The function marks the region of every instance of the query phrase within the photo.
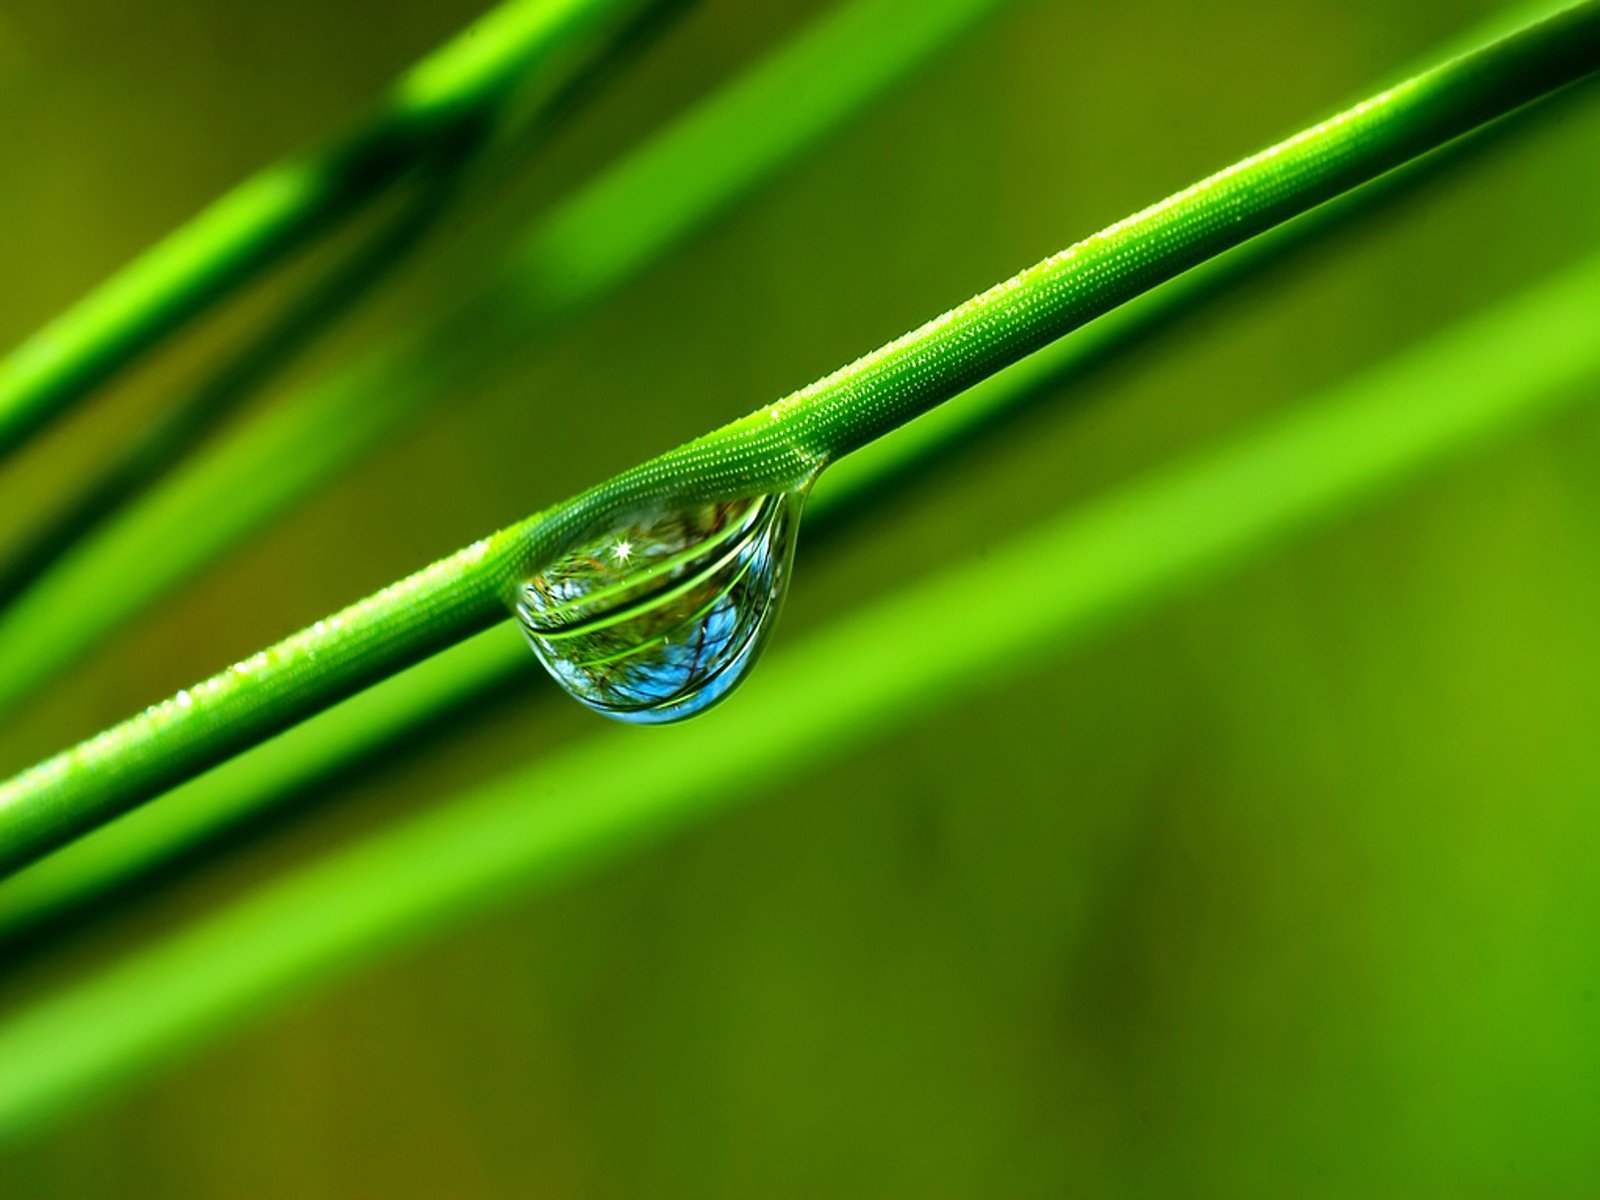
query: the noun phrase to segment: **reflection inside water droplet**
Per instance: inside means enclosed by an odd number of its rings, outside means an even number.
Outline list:
[[[697,714],[726,696],[747,673],[773,625],[787,585],[803,493],[793,491],[646,513],[566,552],[518,588],[516,613],[541,662],[570,694],[604,715],[635,723],[665,723]]]

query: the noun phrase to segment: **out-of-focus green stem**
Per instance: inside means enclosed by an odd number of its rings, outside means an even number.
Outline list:
[[[1280,542],[1409,482],[1446,460],[1594,396],[1600,357],[1592,316],[1600,302],[1600,260],[1591,260],[1251,433],[1144,479],[842,619],[799,647],[776,653],[739,698],[699,721],[653,732],[650,754],[638,754],[633,730],[606,732],[288,875],[0,1021],[0,1138],[21,1133],[288,996],[510,896],[596,867],[715,813],[779,773],[809,768],[972,690],[1001,687],[1011,676]],[[957,640],[946,636],[949,616],[992,589],[994,579],[1027,579],[1028,587],[1007,590],[1004,619],[970,622]]]
[[[1600,67],[1600,0],[1590,0],[1485,49],[1414,77],[1176,194],[1041,262],[811,386],[494,535],[0,785],[0,869],[14,870],[164,790],[370,684],[484,628],[499,617],[518,580],[574,539],[603,529],[624,513],[661,503],[685,503],[793,487],[836,457],[855,450],[1076,327],[1219,253]]]
[[[597,300],[731,206],[789,162],[826,138],[978,25],[1016,0],[847,0],[793,37],[789,42],[604,173],[534,227],[510,251],[506,268],[477,304],[484,313],[516,313],[520,323],[542,321]]]
[[[849,0],[609,170],[534,227],[508,255],[507,268],[409,342],[388,345],[290,398],[131,508],[41,577],[0,618],[0,714],[19,703],[115,629],[342,470],[425,406],[470,388],[479,372],[524,352],[557,321],[643,269],[767,180],[1009,0]]]
[[[239,185],[0,360],[0,459],[60,414],[90,389],[198,313],[384,189],[410,169],[443,153],[455,153],[490,132],[516,91],[598,29],[638,6],[641,0],[509,0],[401,76],[375,112],[329,146],[271,168]]]
[[[169,466],[202,440],[374,286],[392,272],[435,221],[454,189],[457,170],[446,167],[439,177],[429,179],[403,209],[324,276],[314,281],[223,367],[124,446],[67,503],[30,530],[17,547],[0,559],[0,614],[114,512],[140,497]]]

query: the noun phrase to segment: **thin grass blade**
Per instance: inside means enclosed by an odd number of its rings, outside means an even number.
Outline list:
[[[544,683],[521,637],[506,623],[436,655],[228,762],[0,882],[0,951],[32,941],[113,893],[121,894],[150,876],[294,808],[316,790],[438,730],[445,722],[511,687]],[[1005,370],[837,464],[823,475],[807,505],[805,551],[811,555],[872,508],[877,497],[932,479],[948,460],[971,452],[1041,402],[1060,402],[1067,387],[1078,403],[1095,372],[1123,360],[1206,304],[1293,260],[1294,256],[1425,184],[1435,185],[1465,158],[1478,158],[1527,123],[1514,119],[1405,168],[1189,272]]]
[[[168,470],[205,439],[384,278],[388,277],[433,225],[453,191],[454,168],[445,168],[441,176],[424,182],[422,191],[382,228],[369,237],[323,277],[313,282],[226,364],[119,452],[60,508],[35,527],[0,563],[0,612],[4,611],[113,514],[141,496]]]

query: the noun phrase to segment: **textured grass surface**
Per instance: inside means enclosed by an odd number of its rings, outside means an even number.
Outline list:
[[[0,864],[12,870],[178,782],[498,619],[509,591],[535,564],[583,534],[601,530],[618,515],[643,506],[783,489],[1114,306],[1338,194],[1600,67],[1600,3],[1588,3],[1381,93],[1080,242],[801,391],[477,543],[0,786],[0,814],[7,818]]]
[[[1600,358],[1590,316],[1600,302],[1600,260],[1591,260],[1216,450],[1164,469],[1078,511],[1046,521],[983,556],[909,586],[772,658],[735,704],[700,722],[660,732],[649,755],[638,755],[633,731],[606,732],[275,881],[104,971],[19,1013],[0,1027],[0,1135],[14,1136],[272,1003],[526,888],[549,885],[656,840],[737,800],[775,773],[806,770],[976,688],[996,690],[1041,661],[1310,527],[1364,505],[1465,451],[1594,396]],[[960,639],[946,637],[950,614],[969,611],[972,597],[991,593],[996,580],[1027,582],[1006,591],[1006,619],[969,622]]]

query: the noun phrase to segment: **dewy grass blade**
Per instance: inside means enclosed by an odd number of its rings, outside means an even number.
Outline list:
[[[510,255],[510,266],[470,302],[409,343],[383,348],[284,402],[135,505],[42,577],[0,617],[0,714],[13,707],[139,612],[341,471],[424,406],[470,387],[479,369],[523,351],[556,322],[642,270],[776,174],[985,18],[1014,0],[850,0],[679,120],[536,225]],[[240,477],[256,481],[247,491],[235,486]]]
[[[0,1138],[15,1136],[297,992],[519,892],[556,884],[706,817],[783,770],[811,767],[972,690],[990,688],[1126,618],[1522,426],[1594,398],[1600,363],[1592,316],[1600,302],[1599,257],[1438,336],[1417,349],[1250,433],[1131,485],[845,618],[770,661],[735,704],[702,721],[654,733],[651,754],[637,755],[630,731],[611,730],[277,880],[95,975],[38,999],[0,1024]],[[972,622],[961,639],[944,637],[948,616],[997,577],[1030,580],[1010,594],[1005,621]]]
[[[624,513],[659,503],[686,504],[785,489],[1039,347],[1178,273],[1600,67],[1600,0],[1590,0],[1492,46],[1412,78],[1080,242],[797,393],[501,531],[0,785],[0,868],[13,870],[175,784],[497,620],[518,581],[581,535],[599,532]]]
[[[542,680],[523,639],[504,623],[401,673],[288,731],[50,855],[0,883],[0,954],[177,860],[201,853],[217,839],[286,811],[313,789],[410,739],[425,735],[443,720],[515,682]],[[1135,351],[1199,306],[1375,209],[1383,212],[1399,193],[1439,179],[1441,168],[1518,132],[1522,121],[1497,124],[1495,138],[1481,134],[1319,208],[1156,289],[979,384],[959,397],[850,456],[824,474],[807,504],[807,546],[812,553],[869,506],[873,497],[935,471],[947,457],[972,450],[990,432],[1028,407]]]
[[[495,9],[404,75],[370,118],[326,148],[266,170],[230,192],[0,360],[0,459],[64,411],[81,396],[207,306],[235,289],[430,157],[487,135],[519,88],[600,27],[629,13],[641,0],[512,0]]]

